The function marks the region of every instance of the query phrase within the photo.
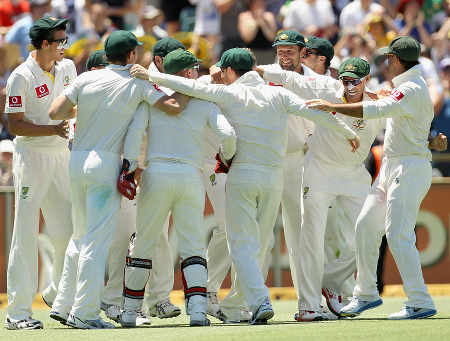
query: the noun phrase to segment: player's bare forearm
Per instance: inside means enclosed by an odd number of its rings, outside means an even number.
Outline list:
[[[166,113],[170,116],[174,116],[179,114],[183,111],[187,104],[183,103],[185,102],[180,97],[181,96],[185,96],[177,93],[172,96],[164,96],[152,106]],[[177,100],[178,97],[180,101]],[[181,95],[179,96],[175,95]]]
[[[54,120],[65,120],[70,119],[75,117],[74,114],[75,114],[74,107],[73,103],[64,95],[61,95],[54,100],[51,105],[48,113],[51,119]]]
[[[307,106],[312,109],[316,109],[324,111],[333,112],[338,112],[345,115],[359,118],[363,118],[363,106],[362,102],[346,104],[336,104],[320,99],[315,99],[306,101]]]
[[[58,135],[62,137],[67,137],[68,133],[68,123],[67,126],[67,130],[65,124],[55,125],[37,125],[30,122],[24,121],[23,117],[23,113],[19,113],[15,114],[8,114],[8,123],[9,131],[14,135],[34,137]]]
[[[441,133],[439,133],[439,135],[435,137],[434,138],[430,136],[429,139],[429,149],[439,151],[446,151],[448,146],[447,141],[447,136]]]

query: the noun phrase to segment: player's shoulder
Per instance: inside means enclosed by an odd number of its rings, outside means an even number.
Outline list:
[[[62,60],[58,62],[58,63],[62,69],[71,70],[76,70],[75,64],[74,63],[71,59],[63,58]]]
[[[13,70],[8,79],[9,83],[17,81],[28,82],[28,81],[32,76],[32,74],[29,68],[27,66],[25,61],[24,63],[22,63]]]

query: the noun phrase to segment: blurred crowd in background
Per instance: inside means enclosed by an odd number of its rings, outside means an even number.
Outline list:
[[[69,19],[68,34],[70,47],[66,50],[66,57],[74,61],[79,73],[84,72],[87,58],[92,51],[103,48],[103,42],[112,31],[118,29],[130,30],[144,43],[139,52],[139,63],[147,67],[152,61],[151,49],[157,40],[167,36],[177,38],[199,58],[203,60],[202,67],[204,73],[219,58],[222,51],[234,47],[250,47],[256,55],[258,64],[269,64],[275,62],[275,50],[271,45],[278,31],[282,29],[295,29],[307,37],[316,36],[328,39],[334,46],[334,57],[327,61],[331,75],[347,57],[362,57],[371,63],[371,81],[369,87],[375,91],[381,88],[390,88],[392,84],[384,63],[374,64],[375,51],[380,47],[387,46],[396,35],[411,35],[422,44],[422,55],[420,62],[434,103],[435,115],[432,133],[441,132],[450,137],[450,0],[236,0],[0,0],[0,108],[4,108],[6,82],[11,71],[27,57],[30,51],[29,29],[34,21],[46,14]],[[13,181],[5,176],[12,173],[8,154],[13,146],[0,143],[0,185],[7,185]],[[450,176],[450,158],[440,154],[435,158],[434,171],[435,176]],[[0,122],[0,140],[9,140],[13,138],[8,132],[6,118],[3,113]],[[309,51],[318,58],[317,51]]]

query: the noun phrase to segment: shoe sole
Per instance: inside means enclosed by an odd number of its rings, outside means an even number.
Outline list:
[[[340,315],[344,317],[355,317],[359,315],[363,312],[370,309],[373,309],[381,305],[382,305],[383,302],[380,298],[379,300],[372,302],[368,304],[362,309],[361,309],[358,311],[354,312],[350,312],[340,311]]]
[[[39,325],[25,328],[12,328],[7,325],[5,325],[5,329],[10,330],[30,330],[39,329],[43,329],[43,325]]]
[[[59,322],[64,325],[67,325],[67,319],[65,319],[59,314],[55,314],[51,312],[49,315],[49,317]]]
[[[195,321],[190,321],[190,326],[193,327],[209,326],[211,325],[211,321],[210,323],[209,319],[205,319],[207,320]]]
[[[255,319],[256,320],[250,320],[250,324],[252,325],[256,325],[267,324],[267,321],[272,318],[273,318],[274,314],[274,311],[272,310],[269,310],[265,311],[258,313]]]
[[[430,310],[432,311],[427,311],[419,314],[413,315],[409,317],[405,318],[392,318],[388,317],[389,320],[398,320],[415,319],[422,319],[431,317],[437,314],[437,311],[435,310]]]

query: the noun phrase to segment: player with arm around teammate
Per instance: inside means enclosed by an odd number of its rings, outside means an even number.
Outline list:
[[[48,232],[56,251],[53,267],[52,284],[46,292],[57,287],[63,266],[63,256],[72,232],[71,205],[68,174],[69,152],[67,139],[69,126],[67,121],[53,120],[46,115],[52,100],[64,91],[76,77],[76,70],[73,62],[63,59],[67,38],[65,31],[67,20],[50,17],[43,17],[35,22],[29,33],[31,41],[36,50],[29,55],[26,61],[16,68],[8,79],[5,111],[8,115],[9,129],[15,136],[15,152],[13,164],[15,191],[15,210],[14,229],[9,258],[7,278],[8,305],[5,325],[7,329],[38,329],[43,328],[42,322],[32,318],[32,303],[38,287],[38,246],[39,210],[42,209]]]
[[[419,207],[431,184],[431,154],[428,148],[428,137],[430,125],[433,118],[433,105],[425,82],[421,74],[418,62],[420,51],[420,44],[411,37],[397,37],[385,48],[381,50],[381,54],[387,55],[389,71],[394,75],[393,82],[396,87],[389,96],[376,101],[367,101],[351,104],[332,104],[322,100],[311,101],[310,106],[329,111],[336,111],[349,116],[367,120],[387,117],[387,123],[384,148],[385,153],[380,174],[365,202],[356,224],[356,247],[357,281],[352,302],[340,310],[342,315],[353,317],[368,309],[374,308],[382,304],[376,285],[376,272],[379,246],[383,235],[386,234],[387,240],[402,279],[405,292],[408,298],[404,308],[400,312],[390,315],[389,319],[413,319],[430,317],[436,314],[436,309],[424,282],[417,248],[414,229]],[[384,224],[372,223],[378,221],[377,217],[382,217]]]
[[[128,127],[140,102],[144,101],[175,115],[180,111],[179,106],[172,103],[171,98],[165,95],[148,82],[139,81],[129,77],[129,68],[136,60],[136,46],[140,44],[132,33],[118,30],[112,33],[105,42],[105,51],[110,64],[106,69],[87,72],[79,76],[69,89],[54,101],[49,112],[51,118],[71,118],[73,106],[78,105],[77,124],[70,161],[69,171],[73,208],[74,232],[67,248],[62,279],[58,288],[58,294],[51,311],[52,317],[75,328],[86,329],[113,328],[112,324],[105,322],[99,317],[101,295],[104,285],[104,271],[109,250],[117,223],[117,215],[120,203],[120,195],[117,189],[117,180],[120,170],[120,155]],[[127,162],[123,162],[123,171],[129,170]],[[71,284],[76,282],[76,288]]]
[[[282,173],[282,162],[286,151],[287,133],[287,114],[302,115],[316,122],[341,131],[350,139],[354,139],[357,135],[344,124],[333,116],[320,116],[315,112],[304,111],[303,101],[285,89],[265,85],[263,80],[253,71],[254,61],[249,52],[243,49],[236,48],[225,51],[217,65],[222,69],[223,77],[226,85],[209,85],[168,75],[151,73],[149,78],[182,93],[215,102],[219,105],[237,131],[237,152],[229,173],[226,186],[226,207],[227,234],[230,251],[245,298],[252,312],[252,324],[265,322],[274,316],[269,295],[261,269],[269,244],[280,202],[283,178]],[[148,73],[136,69],[139,76],[148,77]]]
[[[150,110],[150,117],[144,111],[141,122],[130,127],[136,131],[126,140],[124,158],[135,159],[137,147],[143,129],[149,124],[147,161],[151,164],[143,173],[138,202],[136,236],[133,246],[130,250],[125,269],[123,309],[121,324],[126,327],[136,327],[136,313],[141,307],[146,283],[152,267],[152,261],[159,238],[154,237],[161,234],[167,215],[171,210],[177,235],[180,255],[182,259],[181,267],[185,296],[187,313],[190,317],[190,326],[208,326],[211,322],[206,318],[207,306],[206,292],[207,266],[205,257],[206,243],[206,235],[203,229],[203,216],[205,197],[205,190],[202,176],[206,127],[212,128],[220,141],[223,159],[232,159],[236,149],[236,137],[233,129],[216,105],[196,99],[191,99],[185,110],[178,117],[169,117],[156,110]],[[199,61],[194,55],[187,51],[179,49],[169,53],[164,60],[164,71],[188,78],[198,78],[197,70]]]

